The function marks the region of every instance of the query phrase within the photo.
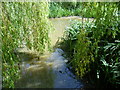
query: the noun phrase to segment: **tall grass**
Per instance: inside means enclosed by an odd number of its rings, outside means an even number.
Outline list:
[[[19,77],[19,62],[20,62],[19,58],[15,55],[14,50],[18,48],[18,47],[22,47],[24,43],[29,49],[33,49],[39,52],[39,53],[43,53],[45,48],[45,45],[48,45],[49,48],[50,43],[49,41],[48,32],[50,29],[50,24],[47,18],[48,18],[49,11],[48,10],[48,3],[46,2],[35,2],[37,3],[31,2],[2,2],[0,3],[2,11],[1,18],[0,24],[1,22],[1,28],[2,46],[2,54],[3,66],[2,70],[3,82],[3,87],[12,88],[14,87],[14,83]]]

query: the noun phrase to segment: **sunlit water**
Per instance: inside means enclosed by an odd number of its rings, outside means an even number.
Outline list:
[[[67,60],[62,56],[64,53],[62,49],[56,48],[54,52],[49,55],[41,56],[41,58],[34,58],[31,60],[27,60],[27,59],[22,62],[21,67],[21,78],[17,81],[16,82],[16,87],[23,88],[79,88],[83,87],[83,84],[75,78],[75,77],[69,70],[66,66],[66,64]],[[26,55],[25,57],[27,57]]]
[[[83,18],[83,19],[81,17],[77,16],[71,16],[69,17],[54,18],[50,18],[51,23],[52,22],[53,26],[55,29],[56,30],[50,31],[49,36],[51,40],[51,45],[54,46],[59,40],[60,42],[60,38],[63,37],[65,29],[66,29],[66,27],[70,26],[71,22],[71,21],[75,20],[78,21],[82,21],[83,20],[83,22],[87,21],[90,20],[88,21],[92,21],[95,19],[89,18]]]
[[[82,88],[83,86],[83,85],[80,81],[76,79],[75,75],[72,74],[66,66],[67,60],[62,56],[65,55],[63,50],[59,48],[56,48],[54,52],[49,54],[45,54],[41,56],[36,55],[36,54],[30,51],[25,48],[22,49],[19,49],[18,52],[20,53],[19,55],[22,61],[21,66],[20,64],[21,70],[21,77],[20,79],[16,81],[15,86],[21,88]],[[66,27],[70,25],[70,21],[73,20],[77,20],[81,21],[83,19],[79,17],[74,16],[76,17],[70,17],[54,18],[56,19],[52,18],[49,20],[52,22],[53,26],[55,29],[54,31],[50,31],[49,34],[49,36],[51,40],[51,46],[54,47],[57,43],[61,37],[63,37],[64,32]]]

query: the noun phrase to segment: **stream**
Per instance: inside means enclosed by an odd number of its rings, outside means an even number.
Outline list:
[[[31,60],[30,61],[30,56],[28,60],[27,56],[28,55],[24,56],[24,60],[22,61],[21,68],[21,77],[16,83],[16,87],[18,88],[22,88],[20,87],[25,88],[79,88],[83,87],[83,85],[80,81],[75,78],[75,77],[69,70],[66,66],[66,62],[69,60],[67,60],[62,56],[64,53],[64,51],[62,49],[58,48],[56,48],[54,52],[49,55],[43,55],[38,58],[37,57],[31,58]]]
[[[20,88],[82,88],[84,86],[82,82],[81,84],[81,81],[76,79],[75,75],[67,68],[67,64],[65,64],[69,61],[63,56],[65,54],[63,50],[59,48],[55,48],[53,52],[49,53],[45,53],[45,54],[40,56],[36,54],[32,51],[29,50],[25,48],[19,48],[17,52],[19,53],[19,56],[22,61],[20,65],[21,70],[20,71],[20,79],[16,81],[15,86],[15,87]],[[51,46],[54,47],[59,39],[59,38],[63,36],[64,31],[67,26],[69,26],[71,20],[75,20],[76,19],[81,20],[81,18],[75,17],[69,17],[65,18],[65,17],[63,18],[51,18],[50,20],[52,23],[55,29],[55,30],[50,32],[49,34],[51,41]]]

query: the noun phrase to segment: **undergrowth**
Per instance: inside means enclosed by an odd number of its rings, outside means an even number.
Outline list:
[[[89,6],[94,5],[95,9],[94,11],[97,14],[94,14],[94,22],[76,22],[71,25],[67,30],[65,33],[65,36],[63,44],[64,48],[68,48],[66,49],[64,49],[67,53],[70,59],[69,62],[72,67],[78,76],[81,78],[87,77],[89,79],[89,83],[91,83],[96,86],[95,87],[100,89],[105,88],[111,87],[118,88],[120,84],[120,70],[119,72],[120,66],[120,42],[120,38],[118,37],[120,34],[119,27],[118,6],[120,4],[116,3],[106,3],[100,2],[102,3],[86,3],[87,6],[86,6],[89,11]],[[89,12],[89,13],[93,13],[94,12]]]

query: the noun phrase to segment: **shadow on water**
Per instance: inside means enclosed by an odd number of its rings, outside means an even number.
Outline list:
[[[52,71],[52,69],[50,69],[45,65],[47,64],[41,63],[41,65],[37,65],[27,66],[28,65],[30,64],[25,64],[27,65],[25,66],[29,68],[26,68],[24,66],[24,70],[23,68],[21,74],[22,74],[20,79],[18,81],[16,85],[16,87],[20,87],[31,88],[29,87],[36,88],[53,88],[54,84],[54,79],[55,77]]]
[[[56,48],[55,49],[54,52],[48,54],[40,55],[37,54],[27,49],[23,48],[21,48],[17,51],[16,52],[22,61],[20,65],[21,69],[20,68],[21,73],[21,77],[20,79],[16,81],[15,86],[18,88],[82,88],[83,86],[84,85],[80,81],[76,79],[75,75],[69,71],[66,64],[68,60],[62,56],[65,54],[62,49],[55,47],[55,46],[57,43],[58,39],[62,37],[64,33],[65,28],[68,26],[69,26],[71,18],[73,19],[77,19],[79,18],[77,17],[69,17],[68,19],[64,18],[50,19],[51,23],[52,22],[55,29],[55,30],[49,33],[49,36],[51,40],[51,46]],[[79,19],[80,21],[81,19],[81,18]]]
[[[15,86],[18,88],[80,88],[84,86],[75,78],[75,77],[69,70],[66,66],[66,64],[67,60],[61,55],[64,54],[63,50],[58,48],[56,48],[54,52],[49,55],[41,55],[40,57],[36,57],[36,55],[35,54],[35,59],[32,54],[31,52],[31,54],[25,53],[27,54],[23,53],[24,54],[20,53],[19,56],[22,55],[22,56],[24,59],[21,64],[20,66],[21,68],[21,77],[18,81],[17,79]],[[29,59],[29,60],[25,58],[29,57]],[[30,59],[30,57],[31,57],[33,58]]]
[[[21,77],[16,83],[16,87],[25,88],[31,88],[29,87],[36,88],[53,88],[54,84],[54,80],[55,76],[53,73],[51,66],[46,64],[45,61],[45,57],[43,58],[44,57],[39,58],[41,57],[37,57],[37,55],[30,53],[19,53],[20,58],[22,55],[22,62],[20,66],[21,70]]]

